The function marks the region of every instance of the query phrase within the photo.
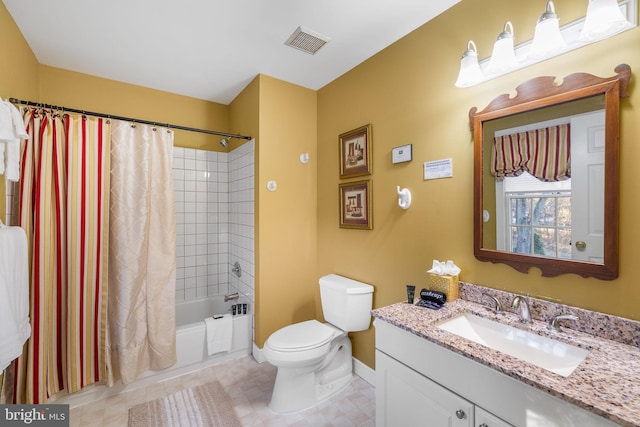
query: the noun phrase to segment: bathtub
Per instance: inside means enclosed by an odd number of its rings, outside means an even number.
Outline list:
[[[252,340],[252,321],[251,306],[248,301],[242,299],[224,302],[224,295],[214,297],[179,303],[175,305],[176,315],[176,343],[177,363],[169,368],[161,370],[150,370],[142,373],[136,381],[125,385],[118,381],[110,388],[102,385],[91,387],[83,391],[65,396],[57,399],[57,403],[67,403],[73,408],[93,401],[100,400],[119,393],[136,389],[164,380],[195,371],[214,364],[246,355],[251,354]],[[231,305],[239,303],[247,303],[248,309],[246,314],[233,316],[233,330],[232,347],[230,351],[209,356],[207,352],[205,318],[218,314],[231,313]]]
[[[177,362],[171,369],[177,369],[197,363],[204,366],[250,353],[252,338],[251,305],[243,299],[224,302],[224,295],[191,301],[176,304],[176,338]],[[240,303],[247,303],[249,314],[232,316],[233,330],[232,347],[230,351],[226,353],[215,354],[211,356],[207,356],[205,318],[215,315],[231,313],[231,306]]]

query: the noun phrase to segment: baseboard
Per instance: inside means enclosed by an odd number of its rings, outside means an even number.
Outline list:
[[[357,359],[353,357],[353,369],[355,374],[359,376],[368,383],[375,387],[375,370],[374,370]]]
[[[263,363],[267,361],[266,360],[262,354],[262,350],[261,348],[257,346],[255,342],[253,342],[252,345],[252,355],[255,360],[259,363]]]

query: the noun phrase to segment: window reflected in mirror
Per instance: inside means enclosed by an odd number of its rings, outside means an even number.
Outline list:
[[[485,223],[484,242],[483,247],[514,253],[543,257],[603,263],[604,239],[604,165],[605,126],[604,95],[599,95],[556,106],[490,121],[485,124],[487,171],[485,183],[485,210],[493,206],[494,211],[490,218],[495,218],[495,224]]]

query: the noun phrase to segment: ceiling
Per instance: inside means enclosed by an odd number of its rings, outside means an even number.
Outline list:
[[[41,64],[224,104],[229,104],[259,73],[315,90],[319,89],[460,1],[456,0],[268,0],[82,0],[2,0]],[[299,26],[331,39],[313,56],[283,44]]]

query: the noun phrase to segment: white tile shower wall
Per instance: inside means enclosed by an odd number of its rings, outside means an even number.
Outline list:
[[[229,227],[229,277],[230,291],[236,291],[247,296],[252,303],[255,301],[254,283],[255,271],[254,254],[254,208],[255,204],[254,189],[254,160],[255,144],[253,140],[236,149],[229,154],[229,206],[230,210]],[[239,262],[242,272],[240,277],[230,271],[234,262]]]
[[[174,147],[173,154],[174,185],[176,209],[176,302],[192,300],[212,295],[222,294],[228,292],[228,278],[226,272],[226,267],[228,252],[226,245],[228,238],[225,234],[228,218],[228,183],[227,162],[228,154],[186,148]]]
[[[174,184],[176,208],[176,250],[177,260],[176,283],[176,302],[192,300],[208,296],[224,294],[237,290],[248,295],[253,302],[253,190],[251,190],[251,207],[247,206],[246,194],[240,196],[235,194],[237,185],[230,183],[231,168],[241,169],[232,176],[243,185],[249,180],[253,189],[253,141],[242,146],[230,153],[215,152],[178,147],[174,147],[173,158]],[[243,272],[242,283],[235,282],[229,287],[231,266],[236,261],[240,262]],[[248,222],[252,225],[250,231],[245,229]],[[235,237],[239,232],[241,239]],[[251,147],[243,148],[251,143]]]

